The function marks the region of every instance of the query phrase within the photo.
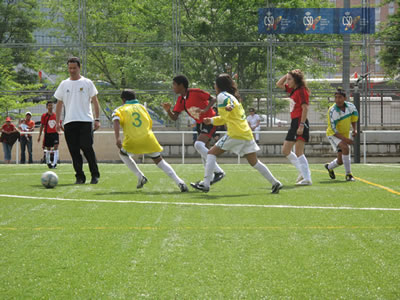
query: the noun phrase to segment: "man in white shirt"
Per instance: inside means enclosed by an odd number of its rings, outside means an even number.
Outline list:
[[[255,109],[254,108],[250,108],[249,111],[250,114],[248,115],[247,120],[248,123],[250,127],[254,133],[256,143],[259,144],[259,133],[256,132],[260,131],[260,125],[261,119],[259,115],[255,113]]]
[[[99,116],[100,110],[99,104],[97,96],[98,92],[92,81],[80,75],[80,60],[76,57],[71,57],[67,63],[70,77],[62,81],[55,92],[54,96],[57,100],[56,111],[56,120],[57,132],[60,132],[60,118],[63,105],[65,110],[64,125],[64,133],[68,148],[72,158],[76,180],[75,184],[85,184],[86,178],[83,169],[83,160],[80,151],[81,149],[88,163],[91,174],[91,184],[97,184],[100,176],[96,158],[93,148],[93,130],[97,130],[100,126]],[[93,103],[94,107],[95,119],[93,116],[91,104]]]

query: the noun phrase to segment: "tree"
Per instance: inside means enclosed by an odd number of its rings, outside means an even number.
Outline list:
[[[397,9],[396,13],[389,16],[387,22],[383,23],[380,30],[377,35],[380,40],[385,44],[382,48],[379,54],[380,62],[384,69],[387,74],[392,77],[400,76],[400,53],[399,49],[400,45],[400,9]],[[387,0],[382,3],[382,5],[387,4],[392,1]],[[396,2],[399,8],[400,6],[400,0],[397,0]]]

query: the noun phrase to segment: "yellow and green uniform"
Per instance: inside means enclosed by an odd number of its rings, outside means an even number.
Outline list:
[[[358,118],[358,112],[356,108],[352,103],[345,101],[344,103],[345,107],[345,111],[343,111],[335,104],[330,107],[327,114],[327,120],[328,126],[326,134],[329,136],[336,135],[334,134],[338,133],[349,139],[350,133],[351,123],[357,122]]]
[[[152,130],[152,119],[144,106],[140,104],[138,100],[130,100],[125,102],[125,104],[115,109],[113,113],[112,120],[119,120],[121,126],[123,130],[124,137],[122,147],[128,152],[134,154],[144,154],[158,152],[162,152],[163,149],[158,142]]]
[[[232,138],[242,140],[253,140],[253,135],[252,131],[247,122],[245,112],[240,102],[232,95],[226,92],[220,92],[217,97],[218,110],[219,116],[213,117],[213,125],[216,126],[225,125],[226,123],[227,129],[227,135]],[[233,111],[226,111],[225,107],[229,105],[233,107]]]

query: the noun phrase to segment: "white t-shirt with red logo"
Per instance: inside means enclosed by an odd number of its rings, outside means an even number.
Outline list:
[[[61,82],[56,91],[54,95],[55,98],[63,102],[65,111],[64,125],[70,122],[93,122],[93,116],[91,102],[91,98],[98,94],[98,92],[95,86],[91,80],[81,76],[80,80],[72,80],[69,78]]]

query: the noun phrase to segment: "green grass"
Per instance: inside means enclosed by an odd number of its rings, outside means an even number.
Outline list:
[[[271,171],[285,186],[278,195],[270,194],[270,184],[249,165],[222,165],[227,174],[226,178],[214,185],[208,195],[192,190],[188,193],[181,193],[171,180],[154,165],[140,165],[150,182],[141,190],[136,190],[136,178],[124,165],[100,164],[101,178],[99,185],[74,185],[72,165],[60,165],[56,171],[59,177],[59,185],[54,189],[45,189],[40,184],[40,175],[47,170],[44,165],[1,166],[0,193],[0,299],[35,299],[172,299],[238,299],[281,298],[304,299],[400,299],[400,210],[375,210],[337,209],[341,207],[356,208],[385,208],[400,209],[400,165],[353,165],[353,175],[365,181],[345,182],[343,167],[337,169],[337,180],[330,180],[322,165],[312,165],[313,186],[296,188],[293,183],[297,175],[293,166],[287,165],[269,165]],[[201,179],[204,168],[199,165],[174,165],[175,170],[187,183]],[[250,204],[255,206],[203,206],[194,204]],[[336,209],[323,209],[314,207],[331,207]],[[117,202],[118,200],[143,202]],[[19,196],[31,196],[36,198],[23,198]],[[294,207],[271,207],[283,205]]]

